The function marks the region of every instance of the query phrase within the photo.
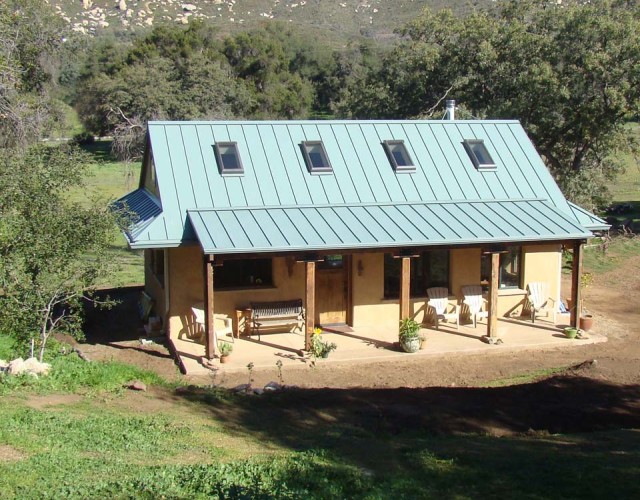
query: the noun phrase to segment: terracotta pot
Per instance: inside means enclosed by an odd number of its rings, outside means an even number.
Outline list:
[[[229,355],[222,355],[220,358],[220,362],[223,363],[228,363],[229,361]]]
[[[593,316],[589,314],[580,317],[579,324],[580,322],[580,329],[584,331],[588,331],[592,328],[593,324]]]

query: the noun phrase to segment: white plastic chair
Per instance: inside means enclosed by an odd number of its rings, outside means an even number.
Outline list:
[[[227,315],[219,314],[214,314],[214,345],[217,345],[219,335],[230,335],[232,343],[234,341],[232,320]],[[205,318],[204,305],[201,303],[193,306],[191,309],[195,318],[195,323],[201,326],[203,333],[205,330]],[[216,326],[221,324],[221,326]]]
[[[463,299],[463,304],[467,306],[471,318],[473,322],[473,327],[476,328],[478,318],[488,318],[488,312],[486,307],[487,301],[482,295],[482,287],[479,285],[467,285],[462,287],[461,288]]]
[[[456,324],[456,327],[459,331],[459,305],[449,304],[448,292],[448,288],[444,287],[432,287],[427,289],[427,293],[429,298],[427,305],[432,311],[435,327],[437,330],[439,326],[439,320],[454,320]]]
[[[543,282],[532,282],[527,285],[528,296],[527,298],[531,316],[532,323],[535,323],[535,317],[544,314],[546,318],[551,314],[554,324],[556,321],[555,312],[556,314],[555,300],[549,296],[547,283]],[[548,310],[550,306],[552,310]]]

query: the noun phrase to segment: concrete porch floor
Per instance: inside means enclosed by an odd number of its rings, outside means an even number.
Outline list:
[[[569,325],[569,315],[557,314],[555,325],[543,318],[537,319],[535,324],[523,319],[500,318],[497,326],[504,342],[497,345],[490,345],[481,340],[486,333],[486,322],[482,322],[474,329],[472,324],[461,325],[458,332],[454,324],[441,323],[438,331],[430,326],[420,329],[427,339],[425,348],[413,354],[404,353],[397,342],[397,330],[386,328],[352,329],[348,327],[337,327],[322,331],[323,340],[336,343],[338,347],[325,359],[318,359],[317,363],[327,363],[381,361],[411,356],[418,362],[423,357],[462,353],[478,353],[497,349],[504,351],[566,347],[604,342],[607,338],[592,331],[583,339],[566,339],[561,329]],[[227,363],[222,364],[217,357],[213,361],[213,366],[225,372],[244,371],[249,363],[253,362],[255,368],[273,368],[279,359],[286,366],[306,366],[313,359],[302,351],[304,344],[304,335],[299,333],[268,333],[261,336],[261,341],[256,338],[242,337],[234,341],[232,353]],[[189,375],[208,374],[212,371],[201,363],[206,350],[200,339],[171,339],[182,369]]]

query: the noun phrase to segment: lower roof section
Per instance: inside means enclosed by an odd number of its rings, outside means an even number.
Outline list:
[[[286,207],[232,208],[188,210],[189,219],[206,254],[226,254],[404,247],[435,245],[459,245],[578,239],[584,239],[593,235],[570,216],[560,211],[546,201],[539,199],[468,201],[373,204],[356,204]]]

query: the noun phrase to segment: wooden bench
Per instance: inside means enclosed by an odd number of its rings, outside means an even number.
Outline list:
[[[305,311],[303,305],[302,299],[267,302],[250,302],[251,315],[250,319],[251,325],[251,335],[257,334],[260,341],[260,336],[261,328],[278,326],[293,325],[302,332],[305,320]]]

